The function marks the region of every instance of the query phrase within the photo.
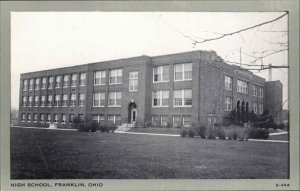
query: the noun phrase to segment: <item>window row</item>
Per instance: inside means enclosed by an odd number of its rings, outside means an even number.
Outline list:
[[[34,114],[29,113],[25,114],[26,113],[22,113],[21,116],[21,121],[24,122],[31,122],[48,123],[57,123],[66,124],[67,122],[67,115],[65,114],[53,114],[53,118],[52,119],[52,114],[48,113],[46,114],[42,113],[38,115],[37,113],[32,113]],[[69,114],[69,123],[73,123],[75,116],[75,114]],[[84,121],[84,115],[82,114],[78,114],[78,117],[80,121]]]
[[[23,80],[22,90],[24,91],[31,90],[48,89],[52,89],[54,85],[55,88],[62,88],[60,87],[66,88],[70,86],[72,87],[76,87],[78,82],[79,87],[80,86],[85,86],[86,84],[86,73],[80,73],[79,75],[79,79],[78,81],[78,76],[77,74],[65,75],[60,75],[53,77],[55,76],[46,77],[31,79],[28,80],[28,79]]]
[[[263,108],[263,103],[259,102],[261,103],[253,102],[252,108],[255,114],[257,113],[262,114],[264,109]],[[228,111],[232,111],[233,109],[233,102],[232,97],[227,97],[226,95],[225,100],[225,110]],[[244,103],[245,104],[243,107],[243,103],[241,106],[239,102],[237,103],[237,107],[242,108],[244,107],[246,109],[248,106],[249,113],[251,111],[250,106],[248,102]]]
[[[173,93],[173,106],[176,107],[191,107],[192,105],[192,89],[183,89],[179,90],[174,90]],[[153,91],[152,94],[152,106],[155,107],[168,107],[169,105],[169,91],[167,90],[162,90],[160,91]]]
[[[182,115],[184,116],[178,115],[173,115],[172,118],[172,126],[175,127],[179,127],[184,126],[188,127],[191,126],[191,115]],[[168,126],[170,124],[169,121],[169,116],[167,115],[152,115],[152,125],[155,126]]]
[[[112,124],[118,126],[120,126],[122,122],[121,119],[121,115],[117,114],[119,115],[112,114],[108,114],[107,117],[107,122],[108,124]],[[105,123],[105,116],[103,114],[100,114],[96,115],[92,115],[92,121],[95,122],[100,123],[100,125],[104,125]]]
[[[76,106],[76,105],[80,106],[84,106],[85,104],[85,94],[81,93],[78,94],[78,100],[77,98],[77,94],[73,94],[67,95],[69,94],[57,95],[52,95],[44,96],[46,95],[38,96],[23,96],[22,99],[22,107],[43,107],[47,106],[49,107],[53,106],[57,107],[62,106]]]
[[[181,81],[188,80],[192,80],[192,63],[183,63],[181,64],[174,64],[174,81]],[[161,66],[153,67],[153,82],[168,82],[169,80],[169,74],[170,74],[169,70],[170,66],[168,65],[165,65]]]
[[[239,93],[248,94],[248,82],[241,80],[237,80],[237,92]],[[263,98],[263,91],[264,91],[263,87],[255,85],[252,85],[252,90],[253,96],[254,96],[258,97]],[[232,82],[232,77],[228,76],[225,76],[225,90],[232,91],[233,87]]]

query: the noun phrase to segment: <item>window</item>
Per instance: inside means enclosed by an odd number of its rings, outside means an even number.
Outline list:
[[[39,90],[40,83],[40,79],[38,78],[36,78],[35,81],[35,86],[34,84],[35,87],[34,88],[35,90]]]
[[[115,70],[110,70],[109,77],[109,84],[121,84],[122,82],[122,69],[113,69]]]
[[[64,106],[64,107],[68,105],[68,96],[69,95],[65,94],[63,96],[62,106]]]
[[[263,103],[259,103],[259,114],[263,114]]]
[[[118,126],[121,125],[121,115],[108,115],[108,123]]]
[[[53,76],[49,77],[48,82],[48,89],[52,89],[53,85],[53,77],[51,77]]]
[[[66,123],[66,114],[62,114],[61,117],[61,123],[64,124]]]
[[[252,86],[253,96],[257,97],[257,95],[258,87],[255,85]]]
[[[42,95],[41,97],[41,101],[40,106],[44,107],[45,105],[46,98],[45,95]]]
[[[68,87],[69,76],[68,75],[64,75],[63,78],[63,87]]]
[[[78,119],[79,117],[80,122],[84,122],[84,115],[82,114],[78,114]]]
[[[166,115],[162,115],[160,116],[160,120],[161,124],[160,122],[161,126],[167,126],[168,124],[168,116]]]
[[[105,106],[105,93],[94,93],[93,96],[93,105],[94,107]]]
[[[53,100],[52,95],[48,95],[47,104],[48,107],[51,107],[52,105],[52,98]]]
[[[27,103],[27,99],[26,96],[23,96],[22,99],[22,106],[25,107],[26,107]]]
[[[165,91],[153,91],[152,96],[153,97],[152,100],[153,100],[152,103],[153,107],[168,107],[169,103],[168,104],[169,100],[169,91],[167,90],[163,90]]]
[[[106,81],[106,71],[98,71],[94,73],[94,85],[105,85]]]
[[[40,122],[45,122],[44,114],[40,114]]]
[[[257,102],[254,102],[253,105],[253,109],[254,113],[257,113]]]
[[[259,97],[262,98],[263,98],[263,87],[259,87]]]
[[[176,127],[181,127],[182,123],[181,122],[181,116],[177,115],[174,115],[173,118],[173,126]]]
[[[174,90],[174,101],[173,105],[176,107],[191,107],[192,105],[192,90],[190,89],[183,89],[181,90]]]
[[[232,91],[232,77],[228,76],[225,76],[225,90]]]
[[[61,76],[56,76],[55,87],[58,88],[60,87],[61,81]]]
[[[175,64],[174,67],[174,77],[175,81],[190,80],[192,80],[192,63],[187,63],[183,64]]]
[[[73,123],[74,118],[74,114],[70,114],[69,117],[69,123]]]
[[[54,114],[54,123],[58,123],[59,121],[59,115],[58,114]]]
[[[42,80],[42,89],[46,89],[46,81],[47,81],[46,77],[43,77]]]
[[[31,114],[29,112],[27,115],[27,122],[31,122]]]
[[[138,71],[132,71],[134,72],[130,72],[129,75],[129,91],[137,91],[138,89]]]
[[[76,98],[76,94],[71,94],[70,105],[71,106],[75,106]]]
[[[29,84],[29,90],[33,90],[34,86],[34,79],[30,79]]]
[[[28,101],[28,105],[29,107],[33,106],[33,97],[31,96],[29,96]]]
[[[107,105],[112,106],[121,106],[121,92],[109,92],[109,104]]]
[[[33,115],[33,122],[37,122],[37,114],[35,112]]]
[[[168,82],[169,80],[169,65],[164,65],[166,66],[158,66],[153,68],[153,82]]]
[[[153,115],[152,118],[152,125],[155,126],[159,126],[160,122],[159,124],[159,116],[157,115]]]
[[[51,123],[51,114],[47,114],[47,118],[46,122],[49,123]]]
[[[240,80],[237,80],[237,92],[245,94],[248,94],[248,83],[244,81]]]
[[[81,86],[85,86],[86,82],[86,73],[80,73],[79,76],[80,76],[79,79],[79,85]]]
[[[22,113],[21,117],[21,121],[24,122],[25,122],[26,114],[24,113]]]
[[[92,120],[93,122],[97,122],[101,124],[104,124],[104,119],[105,121],[104,115],[100,114],[101,115],[92,115]]]
[[[71,79],[71,85],[72,87],[76,87],[77,75],[78,74],[72,74]]]
[[[227,111],[231,111],[232,109],[232,98],[230,97],[225,97],[225,110]]]
[[[23,80],[23,86],[22,90],[25,91],[27,90],[28,80]]]
[[[81,93],[79,95],[79,106],[84,106],[85,104],[85,94]]]
[[[60,95],[55,95],[54,107],[55,106],[57,107],[60,106]]]
[[[188,127],[192,126],[191,125],[191,116],[190,115],[187,115],[183,116],[183,126]]]
[[[35,96],[34,101],[34,106],[37,107],[39,106],[39,96]]]

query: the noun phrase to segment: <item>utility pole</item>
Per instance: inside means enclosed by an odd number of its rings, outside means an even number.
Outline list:
[[[241,68],[242,60],[242,48],[240,46],[240,66]]]
[[[268,78],[269,76],[269,81],[272,81],[272,64],[270,62],[269,67],[269,71]]]

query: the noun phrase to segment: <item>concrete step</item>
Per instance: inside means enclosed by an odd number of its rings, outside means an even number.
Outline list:
[[[132,129],[133,127],[133,125],[131,124],[124,123],[126,124],[122,124],[121,126],[117,126],[119,127],[114,131],[121,132],[126,132]]]

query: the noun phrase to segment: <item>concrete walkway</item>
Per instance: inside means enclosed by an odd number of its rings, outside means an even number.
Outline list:
[[[271,136],[276,135],[288,134],[288,132],[279,132],[277,133],[272,133],[268,134]]]

